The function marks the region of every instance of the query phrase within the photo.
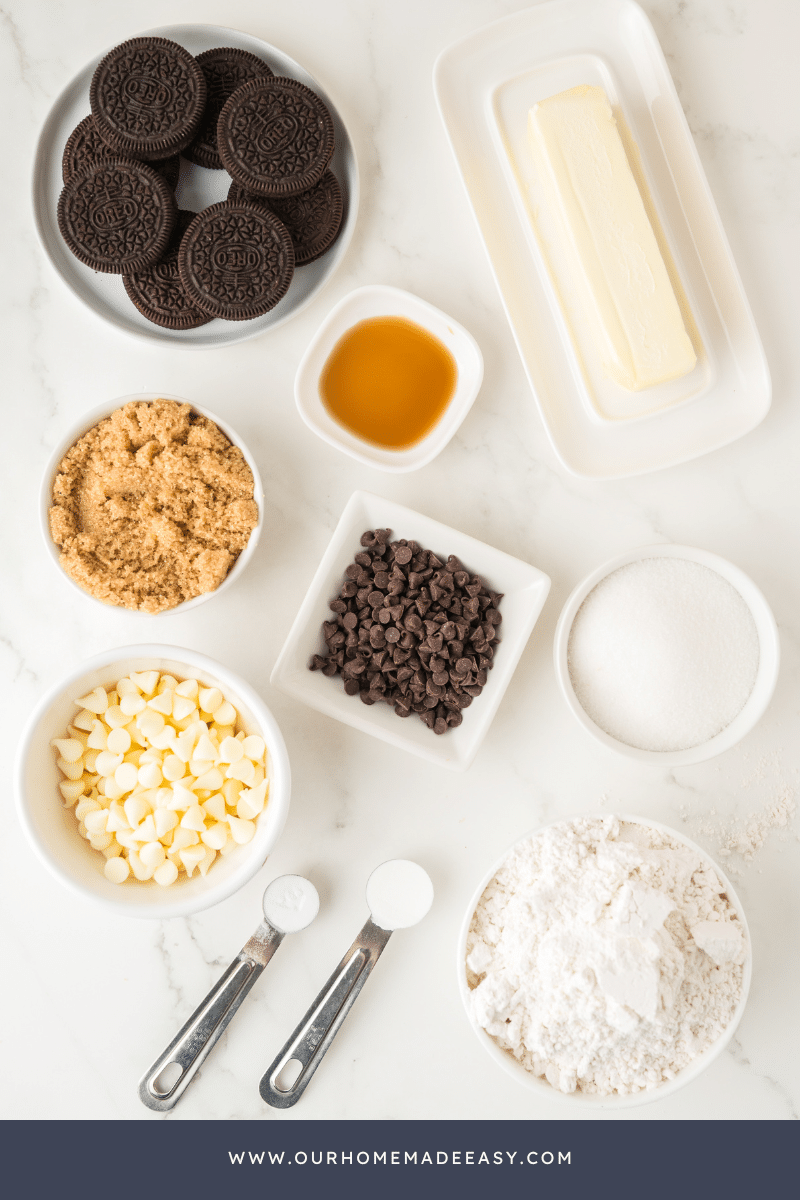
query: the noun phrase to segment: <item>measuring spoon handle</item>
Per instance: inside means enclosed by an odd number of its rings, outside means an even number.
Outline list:
[[[264,921],[190,1017],[167,1048],[145,1073],[140,1081],[138,1091],[140,1100],[150,1109],[161,1112],[170,1110],[176,1105],[202,1063],[211,1051],[281,942],[284,935]],[[175,1064],[181,1069],[173,1083],[158,1084],[158,1076],[169,1064]]]
[[[391,931],[380,928],[369,919],[289,1039],[260,1081],[259,1091],[266,1103],[276,1108],[289,1108],[298,1101],[332,1042],[389,939]],[[298,1077],[288,1086],[278,1088],[277,1081],[284,1067],[294,1059],[302,1065]]]

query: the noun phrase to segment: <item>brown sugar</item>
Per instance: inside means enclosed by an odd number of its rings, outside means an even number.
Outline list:
[[[83,435],[64,456],[54,483],[49,526],[65,572],[91,596],[110,604],[156,614],[219,587],[246,545],[259,517],[252,473],[244,457],[215,424],[186,405],[161,399],[128,403]]]

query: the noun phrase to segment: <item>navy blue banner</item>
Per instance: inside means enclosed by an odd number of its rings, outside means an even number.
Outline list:
[[[179,1195],[187,1200],[234,1195],[275,1195],[277,1189],[299,1199],[318,1195],[359,1196],[375,1191],[381,1199],[434,1197],[456,1188],[459,1200],[542,1196],[600,1200],[642,1196],[647,1200],[693,1200],[697,1197],[724,1196],[726,1200],[797,1193],[798,1124],[791,1122],[567,1122],[267,1121],[187,1122],[163,1120],[134,1122],[6,1122],[1,1128],[4,1193],[12,1198],[78,1196],[83,1200],[142,1200]]]

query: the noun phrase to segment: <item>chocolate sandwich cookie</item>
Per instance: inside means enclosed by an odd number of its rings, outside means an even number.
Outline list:
[[[273,72],[263,60],[245,50],[229,47],[219,47],[201,53],[196,59],[204,74],[207,86],[207,100],[200,126],[193,140],[183,153],[189,161],[210,169],[222,169],[223,165],[217,149],[217,122],[225,102],[242,84],[253,78],[272,76]]]
[[[100,159],[73,175],[60,194],[58,205],[58,226],[69,248],[80,261],[97,271],[119,274],[142,270],[158,261],[165,251],[176,220],[176,208],[173,194],[164,178],[146,164],[129,159]]]
[[[120,156],[104,142],[100,135],[93,117],[89,115],[81,121],[73,131],[66,143],[62,159],[62,179],[65,184],[80,169],[101,158],[109,159]],[[149,165],[164,177],[173,190],[177,185],[180,167],[179,157],[177,154],[163,160],[149,162]]]
[[[151,322],[164,328],[182,330],[197,328],[209,322],[212,318],[194,306],[186,294],[180,280],[178,265],[178,252],[183,236],[196,216],[194,212],[179,209],[176,223],[166,251],[160,261],[144,271],[123,275],[123,282],[126,291],[134,306]]]
[[[115,152],[150,161],[162,159],[181,151],[191,142],[198,128],[205,106],[207,90],[204,73],[192,55],[176,43],[161,37],[138,37],[117,46],[97,66],[90,85],[91,110],[101,137]]]
[[[228,320],[246,320],[264,314],[276,305],[288,290],[294,270],[294,254],[290,235],[278,218],[263,206],[244,203],[236,205],[222,202],[203,210],[192,223],[181,243],[178,260],[181,281],[189,298],[196,306],[210,315]]]
[[[334,128],[331,114],[320,98],[301,82],[284,77],[274,77],[270,79],[256,79],[244,84],[231,96],[222,109],[217,128],[218,149],[224,166],[233,178],[247,190],[267,198],[291,195],[308,190],[321,179],[334,151]]]
[[[337,178],[327,169],[318,184],[304,192],[294,196],[270,199],[251,197],[236,181],[232,182],[228,194],[228,201],[233,203],[251,198],[267,205],[278,217],[288,229],[293,243],[296,267],[308,264],[322,256],[334,242],[340,230],[343,213],[342,193]]]

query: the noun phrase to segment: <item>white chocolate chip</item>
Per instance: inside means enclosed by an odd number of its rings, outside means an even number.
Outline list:
[[[225,763],[232,764],[239,762],[244,756],[243,744],[234,737],[226,737],[221,744],[219,753],[220,761]]]
[[[222,849],[225,845],[229,837],[229,830],[227,824],[221,822],[217,822],[201,834],[201,841],[207,846],[217,851]]]
[[[237,762],[231,763],[226,770],[226,777],[229,779],[236,779],[246,784],[253,783],[255,772],[255,767],[252,761],[246,758],[242,758]]]
[[[128,860],[131,870],[136,878],[141,881],[145,881],[152,878],[154,871],[141,861],[138,851],[130,850]]]
[[[109,707],[104,714],[104,722],[112,729],[122,728],[131,722],[132,717],[124,712],[122,708],[118,705],[114,705]]]
[[[132,791],[138,782],[138,771],[134,763],[124,762],[114,770],[114,780],[123,793]]]
[[[75,762],[71,763],[66,761],[62,758],[59,758],[56,765],[62,773],[67,779],[76,780],[82,778],[84,769],[82,761]]]
[[[154,872],[164,863],[166,856],[164,848],[157,839],[146,843],[138,851],[140,860],[146,867],[151,868]]]
[[[104,871],[105,877],[115,884],[122,884],[128,877],[130,872],[130,868],[127,860],[120,857],[112,857],[107,860],[105,866]]]
[[[224,797],[221,793],[217,793],[203,802],[201,806],[204,812],[218,821],[224,821],[227,815],[226,810],[226,806]]]
[[[234,726],[236,719],[236,711],[233,705],[228,701],[224,701],[213,713],[215,723],[221,726]]]
[[[266,749],[264,739],[257,735],[249,735],[242,741],[242,747],[245,755],[256,763],[263,761]]]
[[[201,711],[213,714],[217,709],[223,703],[224,699],[222,692],[217,688],[212,687],[207,689],[201,688],[199,691],[198,700]]]
[[[146,788],[156,788],[162,783],[162,772],[160,766],[154,762],[149,762],[139,766],[138,778],[139,783]]]
[[[170,782],[174,782],[184,777],[186,770],[185,765],[178,756],[171,754],[165,757],[162,767],[163,778]]]
[[[98,687],[88,695],[80,699],[75,701],[76,705],[91,712],[99,715],[105,712],[108,707],[108,697],[104,688]]]
[[[122,727],[117,727],[112,729],[107,738],[106,743],[106,747],[108,751],[114,754],[126,754],[130,749],[132,743],[130,732],[126,729]]]
[[[75,763],[82,757],[84,749],[83,744],[76,739],[72,738],[56,738],[50,743],[58,752],[61,759],[68,763]]]
[[[162,886],[171,886],[176,880],[179,873],[178,868],[174,862],[170,861],[164,861],[155,871],[153,877],[156,882]]]
[[[100,720],[95,718],[93,721],[92,729],[87,739],[87,747],[103,751],[107,749],[107,738],[109,730]]]
[[[148,697],[156,690],[160,673],[156,670],[141,672],[132,672],[130,676],[131,681]]]
[[[173,692],[169,689],[152,697],[148,702],[148,708],[166,716],[172,715],[173,703]]]
[[[199,805],[196,803],[187,809],[182,818],[180,823],[181,827],[189,830],[200,831],[205,829],[205,815]]]
[[[255,825],[253,821],[240,819],[229,815],[227,819],[231,830],[231,835],[234,841],[238,844],[245,844],[253,838],[255,831]]]
[[[176,694],[173,699],[173,707],[172,712],[173,718],[177,721],[181,721],[197,713],[194,699],[184,696]]]

